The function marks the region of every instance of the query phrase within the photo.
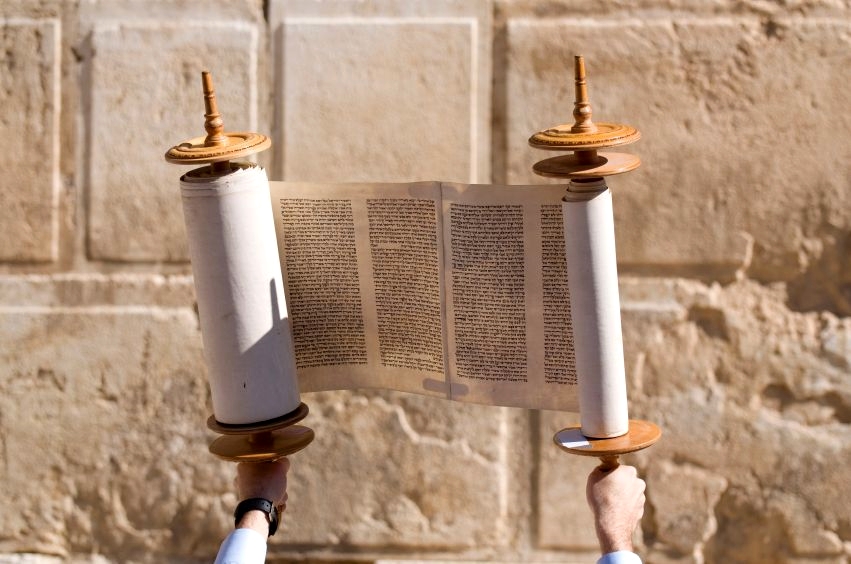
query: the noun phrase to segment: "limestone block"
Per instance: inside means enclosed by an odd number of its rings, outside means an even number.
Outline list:
[[[171,24],[189,24],[202,22],[217,25],[223,22],[263,22],[263,12],[253,0],[205,0],[204,10],[198,10],[196,6],[171,0],[123,0],[119,2],[94,0],[82,3],[76,8],[83,22],[99,21],[126,22],[130,20],[147,20],[148,27],[167,27]]]
[[[619,294],[622,310],[638,313],[657,314],[658,321],[668,317],[676,319],[684,319],[689,316],[688,308],[693,306],[712,307],[717,306],[720,286],[716,284],[709,286],[692,280],[676,278],[656,278],[621,275],[619,279]]]
[[[230,526],[227,517],[232,504],[232,469],[213,460],[206,451],[205,420],[210,410],[196,318],[192,310],[131,307],[52,308],[36,307],[4,307],[0,313],[0,431],[2,442],[0,493],[7,509],[0,516],[0,552],[34,552],[70,559],[70,555],[99,553],[110,560],[127,562],[143,555],[159,554],[165,562],[170,556],[210,558]]]
[[[34,545],[57,554],[88,552],[96,545],[108,556],[124,561],[117,547],[163,555],[209,556],[226,533],[233,504],[232,465],[219,464],[206,452],[203,422],[210,413],[195,317],[188,307],[175,309],[186,292],[186,277],[174,281],[151,275],[81,275],[0,277],[0,304],[3,308],[0,365],[11,367],[0,388],[3,433],[14,465],[8,471],[10,491],[35,475],[36,483],[59,501],[44,510],[60,512],[59,525],[42,540],[30,523],[0,523],[3,530],[18,530],[16,541],[0,545],[0,552]],[[304,396],[312,411],[307,423],[316,430],[318,439],[304,452],[293,456],[288,519],[272,546],[277,553],[293,555],[291,546],[311,545],[344,551],[396,546],[400,550],[470,550],[482,547],[505,547],[514,540],[528,490],[517,470],[526,466],[509,447],[509,434],[520,410],[465,405],[404,394],[380,393],[368,395],[339,392]],[[28,400],[45,406],[44,421],[22,431],[26,423],[10,425],[28,411]],[[36,498],[14,496],[12,505],[37,516]],[[64,468],[64,473],[28,472],[43,458],[48,468]],[[79,449],[71,437],[92,437]],[[166,308],[131,305],[161,302]],[[119,529],[108,526],[110,518],[119,520]],[[102,483],[89,477],[109,473]],[[19,306],[28,294],[33,305]]]
[[[178,180],[187,169],[164,162],[163,155],[168,148],[185,140],[204,134],[204,110],[200,76],[202,69],[211,71],[226,131],[257,130],[257,61],[258,33],[255,25],[241,22],[160,22],[156,25],[118,23],[108,20],[94,24],[91,40],[85,117],[90,139],[87,161],[90,199],[88,233],[88,252],[92,259],[128,261],[183,261],[187,255]]]
[[[20,554],[0,555],[0,564],[98,564],[112,564],[109,560],[99,556],[95,555],[84,557],[64,558],[60,557],[29,553],[18,553]]]
[[[539,484],[537,497],[534,501],[537,508],[536,522],[538,534],[536,543],[539,548],[561,550],[599,550],[591,512],[585,499],[585,486],[588,474],[598,463],[597,459],[571,455],[560,450],[552,441],[552,436],[560,429],[570,425],[578,424],[578,417],[554,412],[544,412],[540,426],[540,456],[537,480]]]
[[[279,51],[276,105],[280,119],[280,141],[277,145],[282,179],[313,181],[414,181],[419,180],[486,181],[490,175],[490,2],[432,2],[420,4],[386,1],[365,3],[272,2],[272,21],[279,26],[276,36]]]
[[[805,314],[788,311],[782,287],[767,288],[745,281],[721,289],[697,291],[691,296],[682,291],[676,300],[688,313],[684,319],[660,318],[646,308],[640,312],[625,310],[623,319],[631,415],[656,421],[663,429],[662,441],[636,458],[640,466],[651,464],[650,479],[663,484],[649,498],[654,519],[644,524],[650,552],[664,562],[700,554],[708,561],[764,562],[791,556],[803,559],[819,555],[835,555],[841,551],[842,525],[851,519],[847,503],[834,494],[851,484],[851,472],[835,462],[851,457],[851,440],[847,432],[850,393],[847,368],[825,349],[842,326],[828,314]],[[706,514],[688,530],[679,530],[689,523],[674,523],[672,515],[689,511],[674,491],[687,490],[686,485],[664,492],[679,480],[691,481],[714,506],[715,529]],[[676,461],[677,477],[668,476],[664,461]],[[663,283],[657,295],[671,296]]]
[[[718,538],[709,543],[705,552],[708,561],[725,561],[758,562],[776,560],[781,557],[795,563],[818,562],[841,563],[844,559],[842,543],[835,533],[824,530],[810,507],[806,507],[800,501],[789,504],[789,500],[795,498],[778,491],[763,496],[743,488],[733,488],[725,493],[715,511],[720,524]],[[747,520],[741,517],[747,515]]]
[[[849,32],[848,20],[787,19],[763,26],[758,20],[720,18],[646,20],[510,19],[507,25],[504,107],[494,109],[507,120],[506,179],[519,184],[534,180],[530,164],[551,155],[525,146],[530,133],[558,123],[572,123],[572,56],[585,55],[594,120],[634,124],[642,131],[642,140],[629,148],[643,158],[642,169],[610,180],[614,192],[619,263],[639,271],[678,272],[710,278],[731,279],[737,270],[765,279],[790,279],[807,269],[819,269],[825,285],[828,271],[844,271],[843,257],[819,249],[841,248],[837,241],[851,229],[851,191],[847,190],[851,146],[845,141],[851,118],[844,109],[851,105],[851,91],[841,86],[851,79],[851,53],[841,38]],[[833,285],[841,291],[844,278]]]
[[[0,261],[46,262],[56,260],[58,252],[59,154],[60,75],[60,23],[53,19],[0,19],[0,68],[0,107],[2,111],[0,122],[0,150],[4,163],[0,193],[0,237],[4,241],[0,247]]]
[[[634,464],[648,481],[648,505],[642,525],[644,544],[641,549],[652,562],[732,562],[805,561],[822,558],[827,562],[839,561],[851,514],[845,498],[835,494],[851,485],[851,471],[837,461],[851,458],[851,437],[846,430],[851,417],[851,390],[844,356],[845,322],[829,314],[790,312],[783,286],[766,287],[743,281],[722,288],[686,281],[623,278],[621,282],[625,352],[631,417],[647,419],[662,426],[662,440],[646,451],[624,458],[624,462]],[[589,466],[575,471],[567,465],[584,463],[548,448],[552,432],[570,423],[568,415],[542,417],[538,506],[539,543],[545,548],[579,549],[595,540],[581,494]]]
[[[57,557],[45,556],[34,554],[17,554],[19,555],[7,556],[0,556],[0,563],[5,564],[60,564],[63,560]]]
[[[143,304],[164,307],[191,307],[195,299],[193,279],[188,275],[169,275],[122,273],[112,274],[86,273],[68,273],[49,275],[0,275],[0,307],[20,305],[50,307],[64,306],[69,307],[127,305]]]
[[[714,515],[714,509],[727,485],[727,481],[723,477],[711,474],[693,465],[679,465],[664,460],[657,462],[652,462],[646,477],[648,485],[647,496],[652,507],[654,507],[653,518],[656,538],[658,542],[672,547],[681,554],[690,554],[696,546],[700,546],[715,533],[717,525]]]
[[[390,545],[401,551],[445,549],[460,550],[487,547],[504,547],[512,536],[518,508],[509,506],[509,489],[518,487],[511,479],[506,440],[508,409],[459,404],[407,394],[383,392],[366,395],[339,392],[305,394],[302,398],[312,410],[306,423],[316,431],[316,439],[306,450],[291,457],[288,511],[281,537],[272,541],[273,553],[286,553],[289,544],[319,546],[326,550],[376,550]]]
[[[783,516],[783,520],[791,532],[789,540],[792,548],[796,554],[803,556],[817,557],[827,555],[840,555],[844,552],[842,542],[836,532],[825,530],[816,512],[812,511],[806,502],[798,496],[788,494],[781,491],[774,491],[767,499],[767,511],[776,512]]]

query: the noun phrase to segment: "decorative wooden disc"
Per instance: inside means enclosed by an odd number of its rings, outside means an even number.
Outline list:
[[[208,448],[211,453],[222,459],[235,462],[259,462],[276,460],[301,450],[313,441],[314,433],[312,429],[298,425],[294,425],[278,430],[247,435],[225,435],[214,440]]]
[[[637,129],[628,125],[609,123],[594,123],[596,131],[584,132],[572,132],[573,125],[564,124],[538,132],[530,137],[529,143],[531,147],[547,150],[582,150],[604,148],[628,144],[639,140],[641,136]]]
[[[258,133],[244,132],[224,132],[224,124],[218,109],[211,76],[209,72],[203,71],[202,76],[202,86],[205,103],[205,122],[204,127],[207,132],[206,137],[197,137],[173,147],[165,153],[165,160],[173,164],[196,165],[214,163],[222,163],[262,151],[270,147],[271,143],[270,139],[264,135]],[[226,164],[222,164],[220,169],[214,164],[214,170],[229,170]]]
[[[661,436],[661,429],[653,423],[642,420],[629,420],[629,429],[627,434],[618,437],[602,439],[596,439],[583,436],[579,426],[568,427],[557,432],[553,438],[556,445],[569,453],[586,456],[604,457],[615,456],[640,450],[649,447],[658,441]]]
[[[274,419],[248,424],[229,424],[221,423],[216,420],[214,415],[210,416],[207,421],[207,427],[211,430],[220,434],[231,435],[242,435],[256,433],[266,432],[290,426],[304,419],[309,414],[309,407],[302,401],[296,409],[280,417]]]
[[[595,178],[627,172],[640,166],[641,160],[636,156],[624,153],[611,153],[597,154],[598,149],[629,144],[639,140],[642,136],[637,129],[628,125],[592,121],[592,112],[587,89],[584,60],[582,56],[575,56],[575,98],[573,114],[575,121],[572,125],[562,124],[536,133],[529,138],[529,145],[538,149],[551,150],[574,151],[575,154],[546,159],[533,165],[533,171],[541,176],[563,178]]]
[[[574,154],[562,155],[537,162],[533,167],[533,171],[540,176],[563,178],[592,178],[623,173],[633,170],[639,167],[641,163],[640,158],[634,155],[626,153],[614,153],[604,152],[593,155],[589,160]]]
[[[223,145],[211,146],[205,144],[206,137],[197,137],[173,147],[165,153],[165,160],[171,163],[187,165],[198,165],[237,159],[265,150],[271,146],[271,140],[264,135],[258,133],[244,132],[228,132],[223,134],[226,139]]]

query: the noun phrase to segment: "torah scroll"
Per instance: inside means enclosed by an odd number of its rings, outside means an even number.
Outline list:
[[[272,182],[265,188],[266,207],[271,194],[271,211],[260,204],[262,189],[236,189],[236,179],[197,180],[187,176],[182,183],[194,266],[204,337],[210,365],[216,419],[224,408],[232,417],[257,421],[284,413],[298,404],[298,392],[360,388],[385,388],[474,403],[578,412],[580,390],[598,390],[592,400],[582,402],[582,420],[602,420],[607,430],[626,420],[625,392],[604,385],[577,386],[577,377],[624,386],[620,323],[594,322],[595,310],[604,301],[618,310],[616,276],[599,285],[592,271],[590,283],[579,274],[593,260],[614,260],[614,245],[602,255],[572,242],[590,238],[597,225],[596,202],[562,202],[565,185],[511,186],[471,185],[431,182],[404,184],[325,184]],[[256,379],[271,392],[249,399],[243,376],[255,366],[276,375]],[[197,204],[193,196],[199,185],[212,194],[210,204]],[[218,312],[208,328],[203,312],[221,310],[226,303],[233,320]],[[585,209],[586,223],[572,218],[575,207]],[[600,374],[620,365],[620,374],[610,378]],[[276,280],[281,268],[286,296]],[[577,349],[579,342],[590,351],[590,358]],[[572,277],[585,281],[567,287]],[[253,401],[266,410],[253,412]],[[578,306],[581,324],[571,311]],[[268,337],[274,318],[275,338]],[[226,342],[242,339],[238,348]]]

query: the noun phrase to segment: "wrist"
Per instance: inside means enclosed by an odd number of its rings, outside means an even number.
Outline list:
[[[250,528],[267,537],[274,535],[277,529],[278,523],[278,513],[277,509],[272,502],[264,498],[249,498],[241,501],[237,506],[234,512],[234,522],[236,528]]]
[[[634,548],[631,535],[624,535],[612,536],[605,534],[600,534],[598,531],[598,540],[601,551],[604,554],[621,551],[633,552]]]
[[[601,553],[605,554],[624,551],[627,552],[634,552],[634,547],[631,542],[627,543],[622,543],[612,542],[606,543],[602,541],[598,544],[600,544]]]
[[[268,538],[270,524],[268,515],[262,511],[258,510],[250,510],[243,515],[240,520],[236,523],[235,528],[252,529],[264,538]]]

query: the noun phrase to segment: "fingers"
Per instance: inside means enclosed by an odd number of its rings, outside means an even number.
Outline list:
[[[643,493],[645,485],[644,481],[637,477],[637,469],[632,466],[620,465],[613,469],[608,469],[597,466],[590,474],[587,483],[587,488],[589,492],[603,482],[610,488],[614,488],[616,483],[620,487],[624,487],[628,485],[632,482],[636,482],[633,487],[640,488]]]
[[[637,479],[637,470],[635,467],[627,465],[619,465],[613,468],[601,465],[594,468],[594,469],[589,476],[589,482],[596,483],[608,477],[617,476],[613,479],[622,480]]]
[[[601,508],[608,505],[616,504],[634,507],[636,511],[643,507],[646,484],[638,475],[636,467],[621,465],[614,469],[606,471],[596,467],[589,475],[586,488],[586,495],[589,505],[595,513]]]
[[[287,482],[286,475],[290,465],[286,457],[278,460],[265,462],[240,463],[237,467],[237,488],[241,499],[256,497],[267,499],[276,504],[285,501]]]
[[[626,478],[633,479],[637,477],[637,470],[634,466],[624,465],[618,466],[621,470],[621,474],[623,474]]]

